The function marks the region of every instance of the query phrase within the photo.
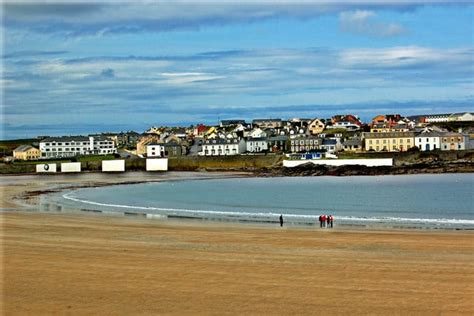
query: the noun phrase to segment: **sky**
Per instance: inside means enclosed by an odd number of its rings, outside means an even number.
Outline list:
[[[187,126],[193,124],[217,124],[221,119],[288,118],[326,118],[336,114],[357,114],[366,122],[378,114],[399,113],[405,115],[474,111],[474,4],[470,1],[347,1],[331,2],[300,0],[292,1],[142,1],[65,1],[2,1],[2,18],[0,40],[2,44],[1,123],[0,139],[26,138],[41,135],[71,135],[132,130],[143,132],[151,126]]]

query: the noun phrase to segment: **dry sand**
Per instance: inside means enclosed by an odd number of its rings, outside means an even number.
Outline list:
[[[152,314],[346,314],[457,314],[474,315],[474,238],[473,232],[439,231],[339,231],[268,227],[261,227],[138,219],[99,215],[63,214],[7,211],[2,213],[2,305],[4,315],[29,314],[100,314],[119,315]],[[2,206],[14,205],[10,198],[26,188],[17,183],[16,188],[2,197]]]

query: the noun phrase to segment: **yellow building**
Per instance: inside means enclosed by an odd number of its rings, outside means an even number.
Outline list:
[[[364,137],[365,151],[374,151],[378,152],[385,151],[390,152],[405,151],[415,146],[415,136],[414,132],[384,132],[380,133],[364,133]]]
[[[13,155],[14,159],[23,160],[35,160],[40,158],[41,154],[40,150],[29,145],[22,145],[18,147],[13,151]]]
[[[314,135],[322,133],[325,127],[325,125],[322,121],[318,119],[314,119],[308,126],[308,128],[311,134]]]

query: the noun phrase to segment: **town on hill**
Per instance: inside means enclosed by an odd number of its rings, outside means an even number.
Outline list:
[[[336,158],[338,153],[367,153],[378,152],[395,153],[407,151],[462,151],[474,148],[474,114],[470,112],[411,116],[406,117],[399,114],[378,115],[369,122],[362,122],[356,114],[336,115],[329,119],[317,118],[296,118],[285,120],[279,118],[261,119],[254,119],[250,122],[237,119],[220,121],[218,125],[212,126],[200,125],[185,127],[151,127],[143,133],[134,132],[106,133],[84,136],[67,136],[55,137],[41,136],[36,139],[3,142],[1,149],[3,161],[22,160],[45,160],[92,156],[114,156],[130,157],[134,156],[150,158],[157,157],[257,155],[284,154],[295,159],[315,159],[324,156]]]

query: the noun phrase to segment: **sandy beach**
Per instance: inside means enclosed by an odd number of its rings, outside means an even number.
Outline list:
[[[24,194],[28,191],[49,190],[64,186],[91,185],[132,181],[148,181],[147,176],[134,175],[106,178],[96,173],[80,178],[66,177],[43,177],[40,182],[35,176],[1,178],[2,262],[2,307],[4,315],[53,314],[110,314],[119,315],[142,314],[282,314],[437,314],[473,315],[474,310],[474,234],[469,231],[404,231],[322,230],[229,224],[194,221],[151,220],[90,214],[34,213],[35,195]],[[185,174],[171,174],[165,177],[185,177]],[[17,200],[21,196],[30,198]]]

